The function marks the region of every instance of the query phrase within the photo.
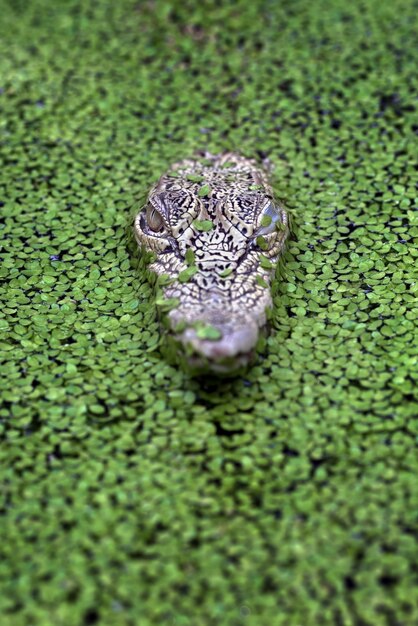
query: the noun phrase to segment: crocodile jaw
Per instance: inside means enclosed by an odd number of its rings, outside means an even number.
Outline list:
[[[264,294],[252,308],[244,310],[239,300],[235,302],[222,302],[214,306],[203,307],[196,302],[196,306],[180,307],[170,312],[168,316],[169,333],[174,340],[176,347],[176,357],[191,373],[233,374],[249,365],[254,359],[260,337],[260,330],[266,325],[266,310],[271,307],[271,299],[270,294],[267,289]],[[207,328],[214,332],[214,337],[207,338],[198,331]]]
[[[257,325],[253,322],[246,327],[242,327],[238,328],[232,332],[224,333],[221,339],[215,341],[202,339],[198,337],[194,328],[188,328],[180,337],[182,348],[187,357],[189,369],[200,371],[210,371],[214,373],[232,373],[248,365],[253,360],[259,333]]]
[[[256,344],[258,337],[258,327],[253,323],[248,326],[239,328],[232,332],[223,334],[221,339],[215,341],[202,339],[198,337],[195,329],[189,328],[183,333],[181,339],[186,349],[189,345],[197,355],[198,354],[214,362],[224,359],[249,354]]]

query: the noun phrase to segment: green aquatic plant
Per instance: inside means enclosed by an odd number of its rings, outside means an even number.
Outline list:
[[[0,44],[1,361],[0,452],[1,498],[0,626],[135,626],[162,625],[385,626],[418,624],[416,564],[418,558],[417,361],[417,311],[416,68],[416,8],[411,0],[383,1],[190,2],[36,0],[26,3],[0,0]],[[156,313],[155,292],[131,235],[132,207],[170,164],[202,148],[212,152],[236,151],[270,165],[278,195],[295,216],[295,234],[274,285],[274,302],[264,354],[244,376],[212,383],[192,380],[161,356],[161,338]]]

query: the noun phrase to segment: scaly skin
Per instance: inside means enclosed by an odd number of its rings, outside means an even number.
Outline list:
[[[149,193],[147,204],[135,218],[134,227],[135,236],[142,249],[155,253],[149,269],[162,278],[164,298],[173,304],[166,318],[169,338],[178,347],[178,357],[195,372],[234,373],[250,362],[254,354],[260,330],[266,325],[266,312],[272,305],[270,283],[289,232],[288,216],[282,205],[274,199],[267,173],[254,161],[232,153],[213,155],[206,153],[201,157],[182,161],[173,165],[159,180]]]

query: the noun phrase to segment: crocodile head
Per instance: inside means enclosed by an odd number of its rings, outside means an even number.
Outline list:
[[[149,270],[158,276],[157,283],[161,290],[156,302],[165,317],[168,343],[176,346],[178,359],[196,372],[232,373],[247,365],[253,357],[261,329],[266,325],[266,314],[271,305],[270,282],[289,231],[287,213],[281,204],[275,200],[266,172],[253,161],[231,153],[214,156],[206,153],[203,157],[179,162],[163,175],[149,193],[147,204],[135,218],[134,230],[137,241],[144,251],[152,252]]]

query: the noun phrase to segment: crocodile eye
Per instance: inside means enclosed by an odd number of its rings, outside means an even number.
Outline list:
[[[277,224],[280,219],[280,215],[278,210],[270,201],[266,206],[261,213],[258,221],[259,227],[256,233],[258,235],[265,235],[270,234],[275,232]]]
[[[152,231],[156,232],[160,232],[164,226],[164,222],[162,217],[160,213],[150,204],[147,209],[146,216],[146,220],[149,227]]]

